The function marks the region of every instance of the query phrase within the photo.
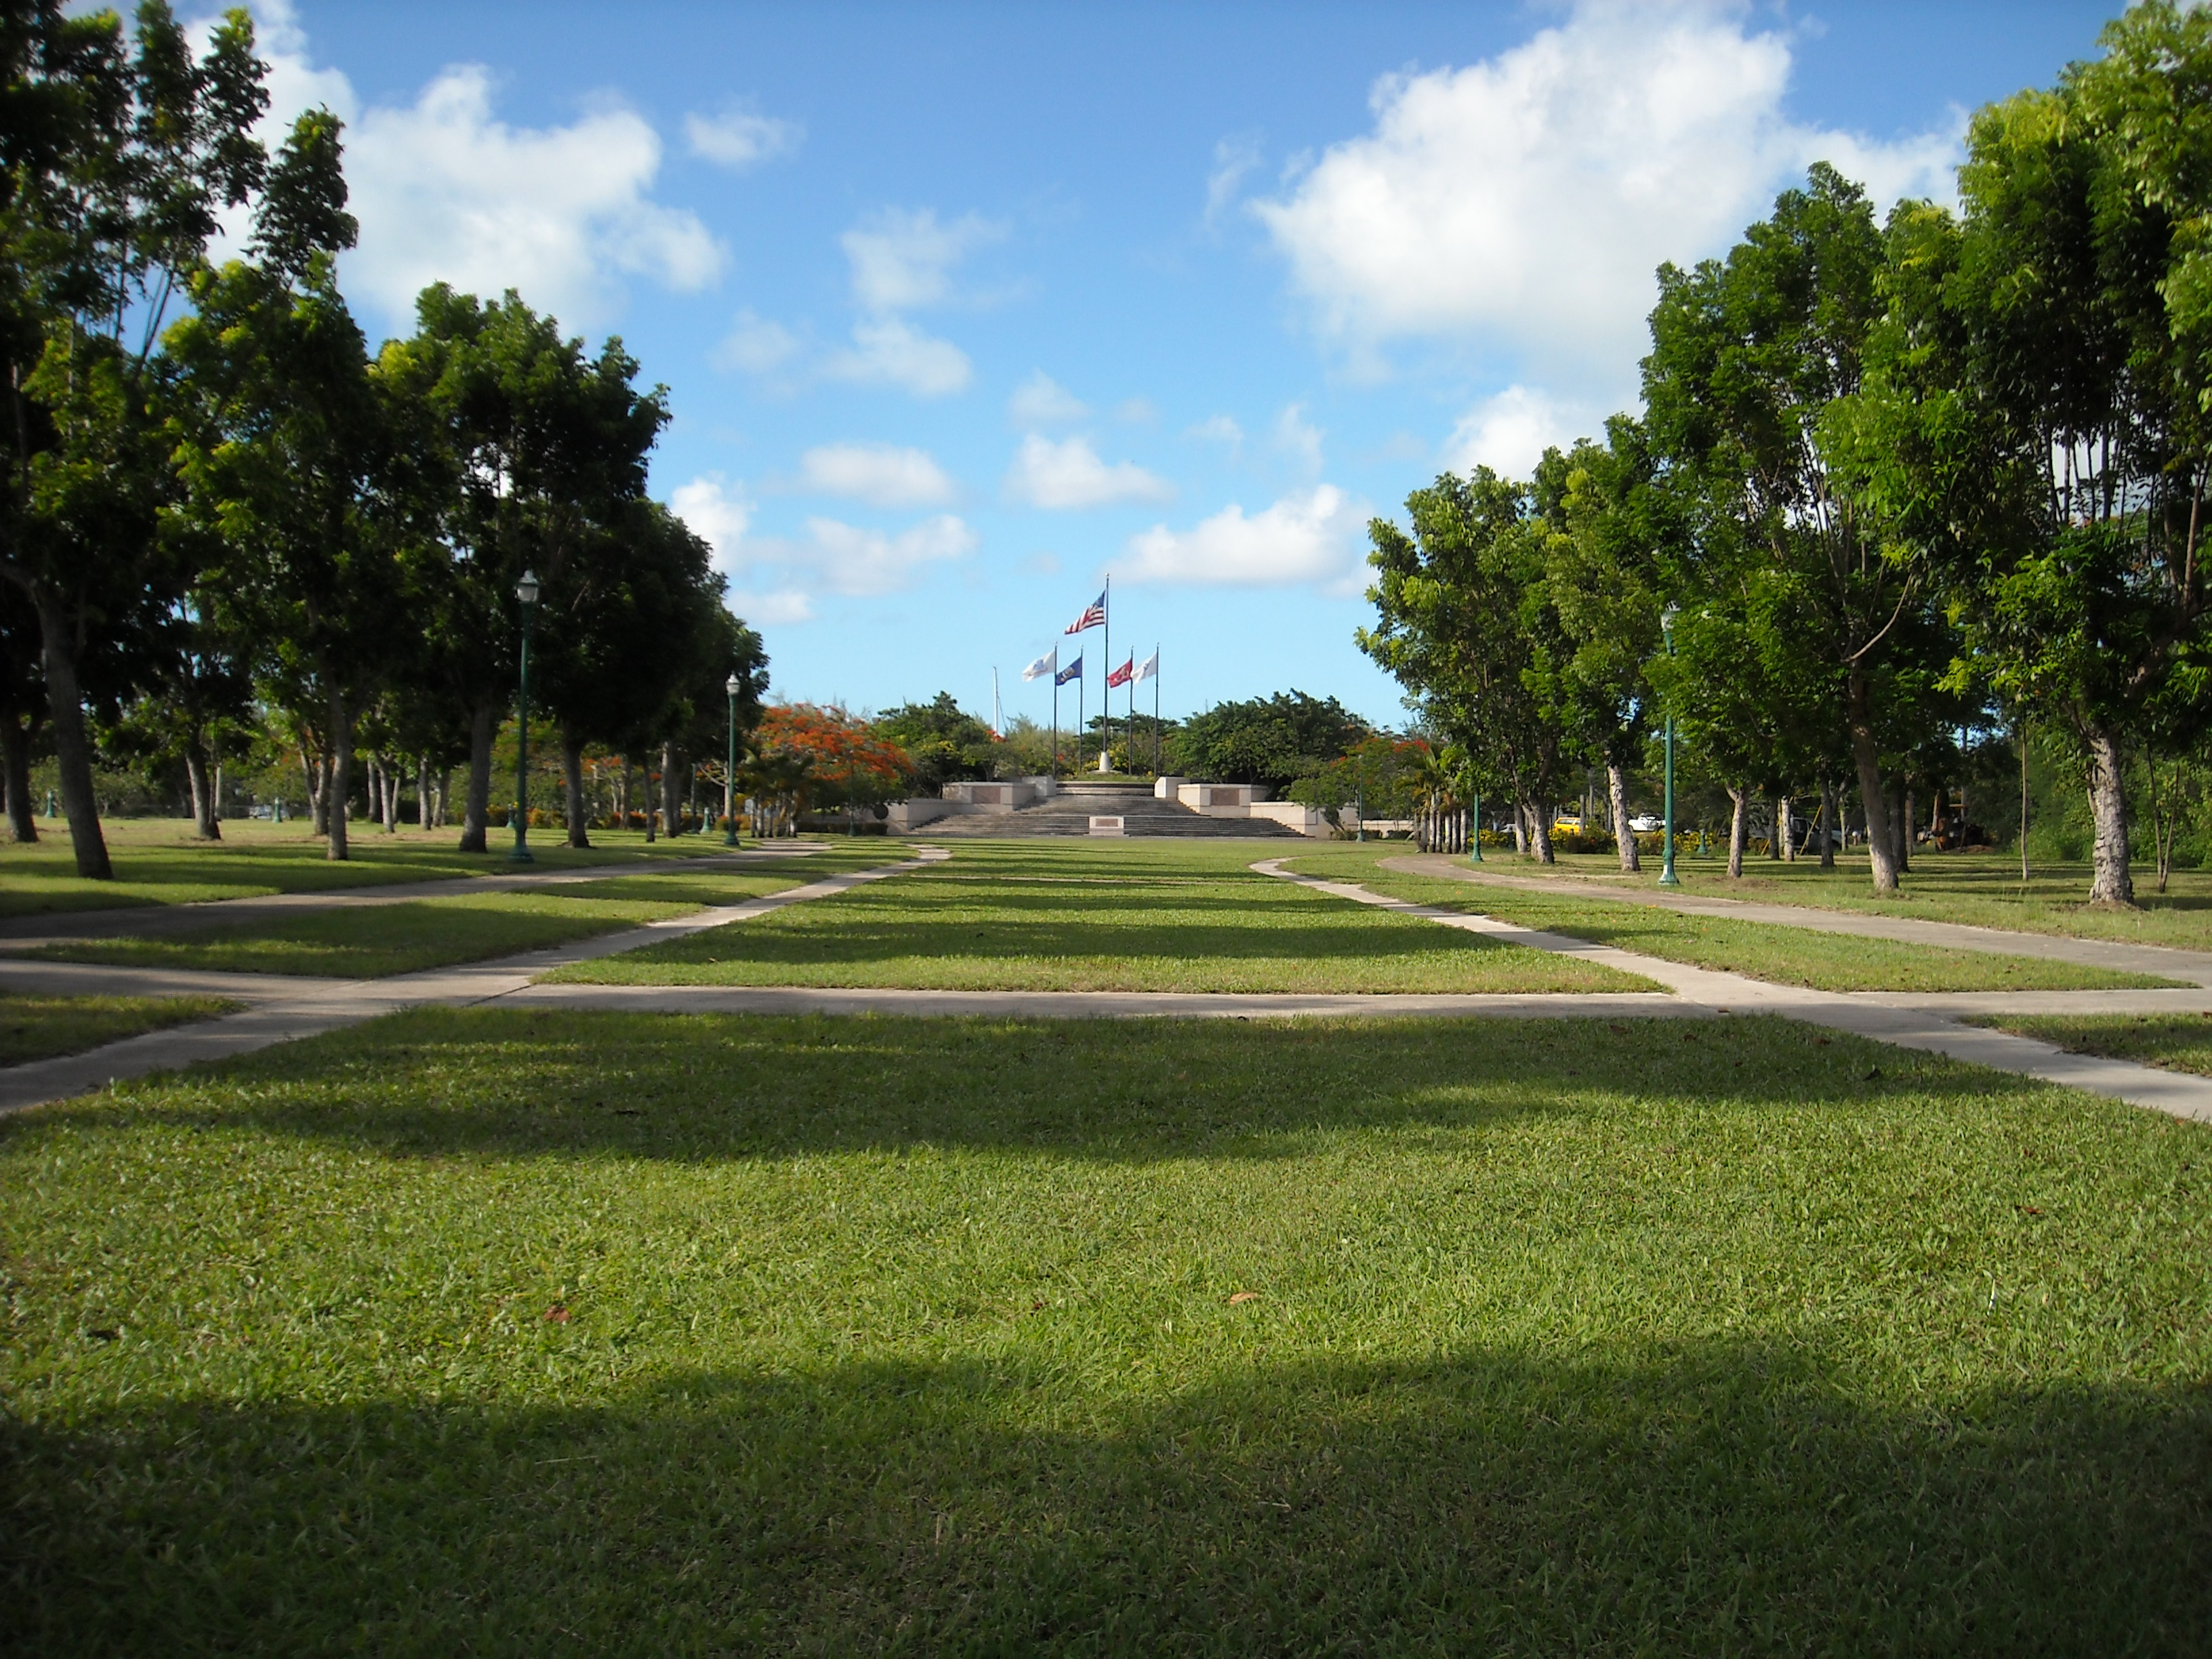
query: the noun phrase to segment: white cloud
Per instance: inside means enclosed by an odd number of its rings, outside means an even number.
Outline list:
[[[797,589],[781,589],[763,592],[732,591],[725,594],[725,605],[732,614],[756,626],[794,624],[811,621],[815,615],[811,596]]]
[[[1282,586],[1340,580],[1357,568],[1369,510],[1330,484],[1285,496],[1249,518],[1234,503],[1183,532],[1160,525],[1132,538],[1113,571],[1128,580],[1194,585]]]
[[[1332,147],[1277,198],[1255,204],[1324,336],[1370,364],[1382,343],[1411,336],[1483,338],[1521,352],[1534,367],[1614,391],[1632,385],[1659,262],[1686,262],[1723,247],[1814,159],[1828,158],[1869,184],[1879,204],[1905,191],[1948,195],[1963,123],[1893,145],[1791,123],[1782,112],[1792,56],[1781,34],[1749,33],[1736,8],[1585,0],[1564,23],[1472,67],[1384,76],[1372,88],[1373,130]]]
[[[1008,407],[1011,416],[1022,425],[1032,427],[1065,423],[1084,420],[1090,412],[1086,405],[1039,368],[1023,382],[1010,398]]]
[[[1246,136],[1219,140],[1215,145],[1213,167],[1209,173],[1204,222],[1210,229],[1218,224],[1224,212],[1234,200],[1243,179],[1261,164],[1263,156],[1257,137]]]
[[[949,342],[923,334],[897,317],[865,319],[854,325],[854,347],[830,355],[821,369],[830,379],[897,386],[921,398],[946,395],[964,390],[972,377],[971,363],[964,353]]]
[[[950,503],[958,492],[952,480],[927,453],[917,448],[859,443],[820,446],[808,450],[802,455],[797,487],[818,493],[853,498],[882,507],[936,506]]]
[[[742,482],[732,483],[718,472],[701,475],[672,492],[669,503],[672,510],[714,550],[713,568],[727,578],[744,568],[744,540],[754,506],[744,495]]]
[[[1444,463],[1452,472],[1467,473],[1480,464],[1507,477],[1526,480],[1547,447],[1570,447],[1577,437],[1592,431],[1589,410],[1562,405],[1541,392],[1517,384],[1478,404],[1459,420],[1444,447]]]
[[[927,566],[964,556],[977,545],[974,533],[960,518],[947,514],[928,519],[896,535],[823,518],[807,519],[804,541],[775,543],[763,553],[791,568],[803,585],[817,585],[848,596],[872,597],[908,588]]]
[[[1033,433],[1024,438],[1005,483],[1009,497],[1041,507],[1057,509],[1086,508],[1126,501],[1166,501],[1176,494],[1172,484],[1133,463],[1106,464],[1085,439],[1075,435],[1058,443]]]
[[[1159,416],[1158,409],[1146,398],[1137,396],[1124,400],[1116,405],[1113,412],[1115,419],[1127,424],[1147,425],[1156,422]]]
[[[1295,403],[1286,406],[1277,417],[1274,428],[1274,443],[1279,449],[1293,458],[1307,473],[1317,475],[1322,467],[1322,432],[1303,418],[1303,404]]]
[[[889,208],[878,211],[840,238],[852,267],[852,283],[856,301],[865,310],[874,313],[897,312],[939,303],[951,296],[952,268],[974,247],[1004,235],[1004,228],[971,214],[950,223],[939,223],[933,209],[913,210]]]
[[[1225,414],[1218,414],[1187,429],[1184,435],[1225,444],[1233,454],[1241,450],[1244,436],[1243,429],[1237,422]]]
[[[738,312],[731,332],[714,349],[710,357],[715,367],[759,374],[769,374],[792,360],[801,349],[799,339],[780,324],[761,318],[748,309]]]
[[[696,214],[656,203],[650,195],[663,157],[660,137],[641,116],[617,100],[602,100],[569,125],[519,128],[495,118],[493,77],[480,65],[449,65],[424,86],[410,106],[363,106],[345,74],[313,64],[307,38],[288,0],[261,0],[253,7],[271,101],[258,133],[273,149],[303,110],[325,106],[346,122],[346,173],[360,242],[341,262],[347,290],[395,320],[410,317],[416,293],[435,280],[491,298],[511,288],[570,330],[587,330],[609,319],[623,305],[624,276],[641,276],[679,292],[702,289],[720,276],[726,254]],[[243,216],[230,215],[227,229],[242,231]],[[211,22],[195,24],[203,39]]]
[[[686,136],[692,153],[722,165],[741,169],[777,156],[795,153],[803,139],[804,130],[799,124],[739,109],[711,117],[690,112],[684,121]]]

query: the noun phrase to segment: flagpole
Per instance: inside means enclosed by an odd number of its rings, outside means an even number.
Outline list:
[[[1159,647],[1157,641],[1153,655],[1155,690],[1155,778],[1160,775],[1162,763],[1160,714],[1160,690],[1158,662]]]
[[[1110,641],[1110,573],[1106,578],[1101,604],[1104,665],[1109,679],[1112,674]],[[1110,740],[1110,686],[1102,687],[1102,764],[1105,762],[1107,749]]]

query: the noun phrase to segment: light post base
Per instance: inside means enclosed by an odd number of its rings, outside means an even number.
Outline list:
[[[1682,884],[1670,860],[1663,867],[1656,884],[1662,887],[1679,887]]]
[[[526,845],[518,842],[507,854],[507,861],[513,864],[535,864],[534,856]]]

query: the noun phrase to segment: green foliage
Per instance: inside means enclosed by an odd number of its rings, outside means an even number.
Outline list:
[[[904,704],[878,715],[871,725],[875,734],[901,746],[913,763],[915,781],[923,794],[938,795],[946,782],[993,778],[1002,757],[1000,745],[986,723],[960,709],[949,692],[941,690],[930,702]]]
[[[1319,700],[1296,690],[1262,699],[1222,702],[1187,720],[1173,735],[1171,771],[1202,779],[1262,784],[1279,789],[1331,763],[1369,735],[1369,727],[1332,697]]]

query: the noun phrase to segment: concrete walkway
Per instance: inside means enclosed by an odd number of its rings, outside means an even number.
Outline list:
[[[0,963],[0,984],[9,988],[64,989],[53,969],[71,966],[82,970],[67,989],[122,995],[133,974],[140,984],[158,977],[164,988],[155,994],[209,991],[254,1001],[255,1006],[226,1018],[143,1034],[85,1053],[0,1070],[0,1115],[100,1087],[110,1082],[240,1053],[364,1021],[400,1009],[428,1005],[465,1006],[512,995],[556,968],[620,953],[702,930],[761,917],[794,903],[830,896],[948,858],[941,849],[922,848],[913,860],[847,873],[732,905],[714,907],[611,933],[502,958],[372,980],[339,981],[173,972],[157,975],[78,964]]]
[[[2085,939],[1953,923],[1638,889],[1629,890],[1474,870],[1464,860],[1436,854],[1419,854],[1382,860],[1380,867],[1395,872],[1581,899],[1594,899],[1857,937],[1875,938],[1931,946],[2056,961],[2165,977],[2212,988],[2212,952],[2126,942]]]
[[[2163,999],[2153,1006],[2165,1012],[2212,1012],[2212,987],[2201,990],[2050,993],[1972,996],[1833,993],[1773,984],[1498,921],[1486,916],[1425,906],[1371,892],[1362,886],[1299,875],[1282,868],[1283,859],[1253,864],[1255,871],[1359,902],[1514,944],[1575,957],[1659,981],[1686,1004],[1700,1005],[1716,1013],[1774,1013],[1851,1034],[2080,1089],[2189,1119],[2212,1123],[2212,1079],[2067,1052],[2048,1043],[1959,1023],[1972,1014],[2057,1012],[2087,1013],[2138,1012],[2146,996]],[[1403,867],[1409,860],[1388,860],[1384,867]]]
[[[252,924],[305,912],[396,904],[427,898],[511,891],[646,875],[713,871],[826,851],[822,843],[794,842],[787,847],[750,848],[682,859],[622,862],[579,868],[455,876],[362,887],[316,890],[173,905],[125,906],[95,910],[53,912],[0,920],[0,951],[27,951],[41,945],[112,937],[157,937],[222,926]]]

